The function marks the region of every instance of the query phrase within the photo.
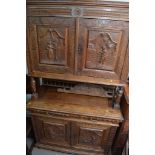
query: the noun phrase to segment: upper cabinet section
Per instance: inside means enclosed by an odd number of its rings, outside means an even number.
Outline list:
[[[105,1],[101,0],[97,1],[93,0],[78,1],[68,0],[27,0],[27,58],[29,74],[32,76],[66,80],[113,85],[122,85],[127,80],[128,74],[128,2]]]

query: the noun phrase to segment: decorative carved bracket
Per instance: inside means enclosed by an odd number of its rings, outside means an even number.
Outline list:
[[[116,87],[115,91],[114,92],[112,104],[114,108],[120,108],[120,101],[123,94],[123,87]]]

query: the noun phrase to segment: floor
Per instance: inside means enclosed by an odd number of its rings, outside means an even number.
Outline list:
[[[55,152],[56,151],[44,150],[44,149],[37,148],[35,147],[33,148],[33,150],[32,150],[32,155],[71,155],[71,154],[66,154],[66,153]],[[109,155],[111,155],[111,153]],[[72,154],[73,155],[73,154]]]
[[[48,150],[46,150],[34,147],[32,151],[32,155],[72,155],[70,154],[62,153]]]
[[[33,147],[32,152],[32,154],[30,155],[72,155],[70,154],[69,154],[58,152],[47,150],[35,147]],[[28,139],[27,137],[26,142],[28,146],[29,149],[32,143],[33,143],[33,139],[29,138]]]

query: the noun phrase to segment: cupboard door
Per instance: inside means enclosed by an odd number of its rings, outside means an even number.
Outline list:
[[[102,153],[106,154],[108,153],[110,148],[113,141],[113,140],[116,130],[117,127],[113,127],[108,125],[103,126],[95,124],[80,123],[74,122],[72,123],[71,124],[71,144],[74,148],[86,151],[89,151],[93,153]]]
[[[75,29],[74,24],[75,26],[74,20],[73,18],[53,17],[28,17],[28,39],[29,53],[29,57],[31,65],[31,72],[39,72],[37,71],[48,73],[71,73],[73,72],[74,64],[74,33]]]
[[[32,119],[34,129],[37,142],[44,144],[64,146],[69,146],[70,144],[70,124],[66,120],[60,119],[54,119],[46,117],[37,117],[33,116]]]
[[[78,39],[79,37],[78,48],[78,55],[77,74],[80,75],[84,75],[88,76],[104,78],[104,79],[121,80],[123,65],[127,63],[124,62],[125,58],[125,57],[129,57],[126,54],[128,43],[128,22],[122,21],[117,21],[102,19],[86,19],[82,18],[84,19],[79,19],[79,34]],[[125,73],[127,74],[122,76],[126,76],[127,79],[128,73]]]

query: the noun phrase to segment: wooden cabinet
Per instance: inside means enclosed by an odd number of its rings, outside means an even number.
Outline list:
[[[31,77],[32,99],[28,105],[28,109],[31,111],[34,131],[36,136],[37,146],[41,147],[75,154],[92,155],[102,154],[107,155],[112,146],[116,131],[123,119],[119,106],[123,89],[128,77],[128,57],[129,53],[128,48],[128,11],[129,9],[128,2],[96,0],[37,0],[27,0],[27,57],[28,73]],[[40,78],[42,78],[42,84],[38,87],[36,80]],[[52,85],[52,90],[47,87]]]

